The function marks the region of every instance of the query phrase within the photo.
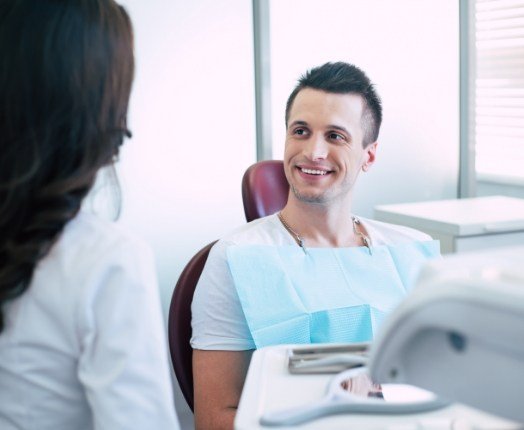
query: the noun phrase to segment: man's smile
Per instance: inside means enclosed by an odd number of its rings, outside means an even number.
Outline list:
[[[316,167],[317,168],[301,166],[296,166],[299,171],[303,173],[308,175],[319,176],[324,176],[330,173],[332,173],[332,170],[326,169],[328,168]]]

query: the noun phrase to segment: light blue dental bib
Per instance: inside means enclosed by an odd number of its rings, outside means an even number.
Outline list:
[[[372,248],[372,255],[366,247],[338,248],[308,248],[306,253],[298,246],[243,245],[230,246],[227,250],[227,260],[247,323],[257,348],[284,343],[359,342],[372,340],[385,316],[403,299],[410,288],[423,262],[439,255],[439,241],[421,242],[410,242],[392,246],[376,246]]]

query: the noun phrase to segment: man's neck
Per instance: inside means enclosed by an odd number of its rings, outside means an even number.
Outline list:
[[[359,239],[354,235],[353,222],[351,216],[351,200],[322,204],[302,202],[290,195],[288,202],[282,211],[282,215],[285,221],[304,241],[306,247],[337,247],[354,246],[359,244]]]

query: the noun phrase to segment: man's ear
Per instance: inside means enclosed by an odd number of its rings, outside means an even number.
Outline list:
[[[376,141],[366,146],[364,150],[364,161],[362,165],[362,169],[364,172],[368,171],[368,170],[374,162],[376,157],[376,153],[378,142]]]

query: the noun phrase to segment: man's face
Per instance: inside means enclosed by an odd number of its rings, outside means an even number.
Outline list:
[[[367,170],[375,160],[376,143],[369,144],[364,150],[363,145],[364,132],[361,125],[363,102],[361,96],[353,94],[335,94],[309,88],[305,88],[298,93],[290,110],[288,121],[284,159],[285,174],[295,197],[302,202],[322,204],[349,197],[360,170]]]

